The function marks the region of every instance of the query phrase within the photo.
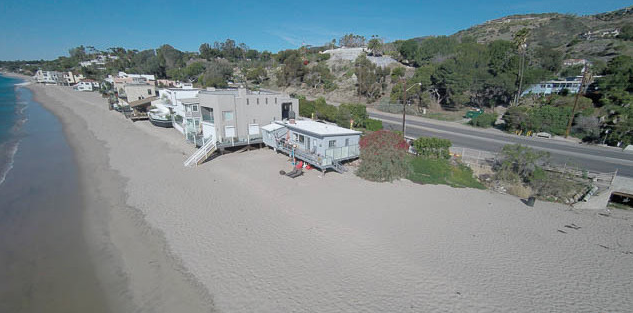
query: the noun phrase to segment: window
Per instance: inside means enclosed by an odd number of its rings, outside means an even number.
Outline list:
[[[232,121],[233,119],[233,111],[224,111],[222,112],[223,114],[223,120],[226,121]]]
[[[345,146],[349,146],[349,138],[346,138],[345,141]]]
[[[277,104],[277,98],[275,98],[275,104]]]
[[[152,95],[152,90],[150,89],[146,90],[148,91],[148,95]]]
[[[329,143],[329,148],[334,148],[335,146],[336,140],[330,140]]]
[[[305,141],[305,137],[303,135],[299,135],[299,143],[302,143],[302,145]]]
[[[257,98],[256,101],[259,106],[259,100],[261,99]]]
[[[268,104],[268,98],[265,98],[265,104]]]
[[[249,100],[247,97],[246,102],[246,104],[249,105]]]
[[[191,106],[192,112],[198,112],[198,107],[197,105],[193,105]]]
[[[201,107],[202,120],[205,122],[214,123],[213,110],[212,108],[205,107]]]

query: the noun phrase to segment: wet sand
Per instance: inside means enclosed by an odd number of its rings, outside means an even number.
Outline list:
[[[21,130],[23,134],[13,167],[7,176],[7,180],[0,187],[0,269],[0,312],[110,312],[88,251],[83,229],[83,207],[79,189],[78,173],[73,154],[67,143],[58,120],[49,112],[30,100],[30,90],[23,89],[16,92],[27,104],[27,121]]]

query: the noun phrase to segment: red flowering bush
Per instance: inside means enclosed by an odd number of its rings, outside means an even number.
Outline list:
[[[360,158],[361,162],[357,171],[357,175],[367,180],[380,182],[389,181],[400,178],[406,177],[410,170],[410,166],[406,159],[409,146],[402,136],[394,132],[383,130],[370,133],[360,140]]]

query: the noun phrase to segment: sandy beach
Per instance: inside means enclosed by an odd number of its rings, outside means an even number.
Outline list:
[[[362,180],[351,174],[309,172],[294,180],[278,175],[279,170],[291,168],[285,156],[266,149],[223,155],[196,168],[185,168],[182,163],[194,150],[176,130],[153,127],[149,122],[133,123],[108,107],[99,94],[73,91],[70,87],[31,85],[37,100],[59,117],[79,163],[81,188],[86,206],[85,226],[104,285],[115,291],[109,300],[124,311],[159,312],[602,312],[633,312],[633,214],[625,211],[610,212],[580,211],[558,204],[539,202],[531,209],[516,198],[487,191],[414,184],[408,181],[379,184]]]

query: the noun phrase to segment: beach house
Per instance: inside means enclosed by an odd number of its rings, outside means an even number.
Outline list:
[[[341,162],[359,157],[360,153],[359,147],[359,143],[361,132],[340,127],[336,125],[315,121],[308,119],[287,119],[289,120],[276,121],[268,125],[261,127],[264,144],[278,151],[284,152],[292,157],[296,158],[324,171],[330,168],[338,172],[344,171]]]
[[[257,91],[251,91],[244,88],[237,89],[207,90],[201,91],[198,95],[200,108],[203,137],[205,141],[209,140],[227,143],[246,142],[255,137],[261,138],[259,128],[263,125],[293,117],[298,110],[299,106],[298,100],[281,93],[263,90]]]
[[[564,90],[568,90],[572,94],[578,93],[580,89],[582,81],[582,76],[578,76],[576,77],[570,77],[563,80],[556,80],[544,81],[533,85],[529,87],[523,92],[522,92],[521,96],[525,96],[530,94],[543,95],[547,95],[555,93],[559,93]]]
[[[74,74],[72,71],[68,71],[63,73],[63,84],[69,86],[74,85],[85,79],[85,78],[82,73],[78,74]]]
[[[192,101],[184,102],[187,114],[184,118],[193,120],[193,127],[198,132],[197,137],[202,142],[196,141],[197,145],[203,144],[198,151],[184,165],[197,164],[202,161],[217,149],[221,151],[230,147],[236,147],[262,143],[260,127],[274,122],[293,118],[299,109],[299,102],[286,94],[265,90],[253,91],[240,87],[228,89],[216,89],[212,88],[198,92],[198,102]],[[196,121],[199,117],[200,121],[199,127]]]
[[[194,142],[199,133],[201,133],[200,127],[201,117],[197,108],[193,106],[198,103],[197,95],[201,89],[195,88],[190,84],[186,84],[181,88],[168,88],[158,90],[158,100],[152,102],[152,106],[157,108],[150,111],[150,120],[155,125],[165,127],[166,125],[164,118],[169,117],[173,127],[183,134],[188,141]],[[191,111],[196,108],[196,111]]]
[[[61,73],[54,71],[44,71],[40,69],[39,71],[38,69],[34,77],[34,78],[37,83],[50,84],[56,84],[59,82],[61,75],[62,77]]]
[[[93,86],[92,82],[88,81],[82,81],[80,82],[79,82],[73,86],[73,89],[77,91],[93,91]]]

